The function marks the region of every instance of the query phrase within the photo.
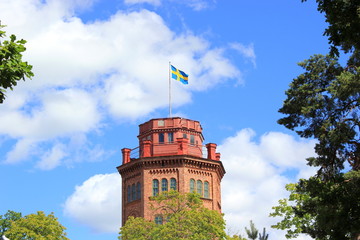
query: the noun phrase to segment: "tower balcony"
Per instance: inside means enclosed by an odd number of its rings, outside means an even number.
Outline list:
[[[187,155],[211,160],[215,160],[220,161],[220,153],[216,153],[216,149],[217,145],[214,143],[209,143],[205,145],[199,145],[189,143],[187,139],[182,138],[178,138],[176,142],[168,143],[153,143],[149,140],[144,140],[140,146],[132,149],[128,148],[122,148],[123,161],[123,165],[130,162],[141,158],[154,157],[164,156]]]

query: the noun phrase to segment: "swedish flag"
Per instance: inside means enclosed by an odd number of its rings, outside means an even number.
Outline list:
[[[184,84],[188,84],[188,75],[182,71],[176,68],[172,65],[171,66],[171,74],[172,78],[183,83]]]

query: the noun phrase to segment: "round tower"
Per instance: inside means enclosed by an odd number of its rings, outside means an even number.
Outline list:
[[[117,168],[122,178],[122,222],[123,226],[128,216],[141,217],[150,220],[155,220],[156,217],[154,213],[149,207],[150,197],[165,191],[176,190],[182,193],[187,192],[195,192],[199,193],[204,204],[209,209],[221,212],[221,180],[225,173],[225,170],[220,160],[220,153],[216,153],[216,144],[210,143],[203,145],[204,138],[202,134],[202,128],[200,122],[178,117],[173,118],[162,118],[149,120],[139,126],[139,146],[133,149],[125,148],[122,149],[123,161]]]

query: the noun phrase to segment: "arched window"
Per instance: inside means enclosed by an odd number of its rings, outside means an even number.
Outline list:
[[[127,202],[131,202],[131,189],[130,184],[127,188]]]
[[[162,215],[156,215],[155,218],[155,223],[158,224],[163,224],[163,219]]]
[[[190,179],[190,192],[195,192],[195,180],[194,179]]]
[[[197,180],[197,184],[196,182],[197,188],[197,192],[202,198],[203,196],[203,185],[201,180]]]
[[[170,190],[175,190],[176,192],[177,188],[177,183],[175,178],[171,178],[170,181]]]
[[[164,192],[168,191],[168,180],[164,178],[162,180],[162,190],[161,188],[162,192]]]
[[[137,200],[141,199],[141,185],[139,181],[136,186],[136,198]]]
[[[153,182],[153,196],[157,196],[159,192],[159,181],[156,179],[154,179]]]
[[[135,184],[136,183],[132,184],[131,191],[131,199],[132,201],[136,200],[136,188]]]
[[[209,195],[210,197],[209,192],[209,183],[210,182],[206,181],[204,183],[204,198],[210,198]]]

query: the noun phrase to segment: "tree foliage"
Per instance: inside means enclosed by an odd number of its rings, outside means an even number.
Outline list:
[[[317,177],[312,177],[309,179],[302,179],[296,184],[291,184],[287,185],[287,190],[291,192],[288,200],[286,199],[279,201],[280,205],[273,208],[274,212],[270,215],[283,217],[283,220],[273,227],[284,230],[288,228],[286,238],[295,238],[301,233],[306,233],[316,239],[341,240],[345,240],[352,239],[358,235],[360,227],[360,173],[357,171],[350,171],[334,181],[324,181]]]
[[[250,227],[249,229],[245,227],[245,231],[249,239],[256,240],[256,239],[263,240],[268,240],[269,234],[266,233],[266,228],[263,228],[263,233],[261,234],[255,226],[255,225],[251,219],[250,222]],[[247,238],[243,237],[240,235],[234,235],[232,236],[227,236],[227,240],[247,240]]]
[[[126,240],[136,240],[134,239],[143,240],[151,240],[152,238],[152,231],[157,227],[155,223],[152,221],[148,221],[143,218],[139,217],[135,218],[131,216],[127,219],[127,220],[125,225],[121,228],[119,239]]]
[[[234,235],[232,236],[227,236],[227,238],[225,239],[230,240],[246,240],[248,239],[244,238],[240,235]]]
[[[259,233],[259,240],[268,240],[269,234],[266,233],[266,228],[263,228],[263,233],[261,233],[263,234]]]
[[[318,157],[308,159],[311,166],[320,167],[320,172],[322,176],[328,178],[333,176],[340,172],[344,167],[344,163],[349,162],[355,171],[360,169],[360,137],[359,133],[360,125],[359,117],[360,95],[360,67],[352,67],[344,68],[338,62],[336,57],[316,55],[298,64],[305,69],[305,72],[294,79],[286,93],[287,97],[280,112],[288,115],[277,122],[292,130],[295,130],[302,137],[308,138],[312,137],[319,140],[315,148]]]
[[[0,220],[1,234],[6,235],[9,239],[14,240],[69,240],[66,236],[65,227],[60,224],[54,214],[52,213],[48,215],[41,211],[39,211],[35,214],[31,214],[21,217],[21,213],[14,212],[9,210],[4,216],[0,216]]]
[[[250,222],[250,229],[247,229],[245,226],[245,230],[247,234],[250,239],[255,240],[257,238],[258,234],[258,230],[255,226],[255,225],[251,220]]]
[[[225,222],[221,214],[215,211],[203,207],[199,195],[194,193],[182,194],[175,191],[170,191],[170,192],[159,194],[161,195],[152,198],[153,201],[150,207],[154,210],[154,214],[161,214],[164,220],[163,224],[155,224],[154,222],[146,220],[142,218],[135,218],[131,217],[127,220],[125,225],[121,229],[119,239],[126,240],[136,240],[140,239],[144,240],[151,239],[160,239],[164,240],[181,239],[197,240],[204,239],[226,239],[225,228]]]
[[[284,219],[272,227],[287,230],[286,238],[292,238],[301,233],[305,233],[318,240],[345,240],[354,239],[360,235],[360,145],[360,40],[360,0],[317,0],[319,11],[325,14],[325,18],[329,25],[324,34],[328,37],[331,48],[329,56],[315,55],[299,64],[306,71],[294,79],[286,93],[287,98],[279,111],[286,115],[277,122],[296,132],[302,137],[318,139],[315,149],[317,156],[307,158],[308,164],[319,169],[316,175],[307,179],[301,179],[298,183],[286,185],[290,194],[289,198],[280,200],[271,216],[280,216]],[[338,62],[339,49],[347,53],[344,57],[349,57],[344,67]]]
[[[17,40],[16,36],[12,34],[9,39],[2,42],[1,43],[1,39],[6,37],[6,32],[2,30],[5,26],[0,24],[0,103],[4,102],[6,89],[10,89],[13,90],[13,87],[17,85],[17,81],[21,80],[21,79],[25,80],[25,77],[30,78],[34,75],[32,71],[32,66],[27,63],[27,62],[22,60],[22,53],[26,50],[25,45],[26,41],[22,39],[21,40]]]
[[[12,221],[13,222],[19,220],[22,216],[22,214],[14,211],[9,210],[6,214],[2,215],[0,215],[0,237],[3,236],[6,231],[10,229]]]
[[[318,4],[318,11],[325,14],[326,22],[330,25],[324,30],[324,35],[328,37],[331,48],[331,54],[339,55],[338,47],[345,52],[351,52],[360,49],[360,30],[360,4],[358,0],[315,0]],[[302,0],[303,3],[308,0]]]

